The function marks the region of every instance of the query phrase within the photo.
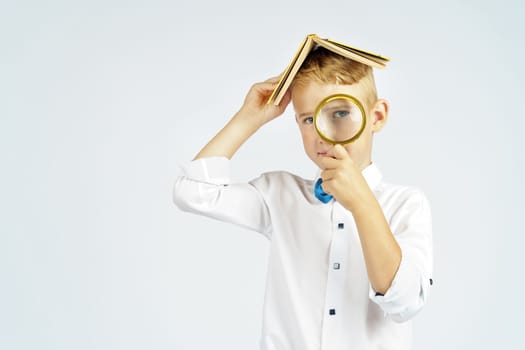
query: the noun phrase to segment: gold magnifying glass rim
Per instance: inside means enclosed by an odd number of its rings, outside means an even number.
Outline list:
[[[361,103],[358,99],[353,96],[347,94],[339,93],[328,96],[323,99],[318,105],[316,109],[314,114],[314,118],[313,122],[316,130],[320,137],[325,141],[331,144],[338,144],[345,145],[350,143],[356,140],[363,132],[366,126],[366,114],[364,109]],[[335,141],[325,136],[322,132],[318,127],[317,122],[318,117],[321,110],[325,105],[336,99],[345,99],[349,100],[355,104],[360,109],[362,118],[361,127],[357,133],[352,137],[348,139],[341,141]]]

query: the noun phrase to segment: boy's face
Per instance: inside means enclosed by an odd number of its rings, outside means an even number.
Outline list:
[[[359,83],[350,85],[332,84],[322,84],[314,82],[301,86],[295,86],[292,91],[292,100],[298,125],[301,132],[304,147],[305,151],[309,158],[321,168],[318,160],[326,155],[327,150],[331,148],[332,144],[323,141],[316,131],[313,122],[313,115],[319,103],[326,97],[337,93],[341,93],[351,95],[357,98],[363,105],[366,111],[366,126],[360,137],[355,141],[345,146],[347,152],[357,167],[362,170],[371,163],[372,138],[374,132],[381,130],[387,120],[388,112],[388,103],[384,100],[379,100],[372,106],[366,106],[364,102],[365,98],[363,89]]]

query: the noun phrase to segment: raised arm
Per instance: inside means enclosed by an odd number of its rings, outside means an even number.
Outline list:
[[[173,194],[174,203],[182,210],[228,222],[259,232],[270,238],[271,232],[271,222],[267,207],[261,194],[252,184],[246,183],[231,184],[229,174],[229,160],[244,142],[264,124],[282,114],[290,101],[290,97],[288,93],[279,106],[269,105],[266,102],[277,83],[279,78],[271,78],[264,82],[254,84],[248,93],[241,108],[221,131],[220,130],[196,156],[193,161],[183,166],[183,175],[178,177],[175,183]]]
[[[286,94],[279,106],[276,106],[266,103],[268,99],[279,80],[279,77],[275,77],[262,82],[254,84],[249,91],[240,110],[232,118],[208,143],[193,159],[216,156],[222,156],[230,159],[245,141],[258,130],[261,126],[277,117],[283,113],[290,101],[290,92]]]

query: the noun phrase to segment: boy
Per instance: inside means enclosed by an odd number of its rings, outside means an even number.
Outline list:
[[[264,308],[261,350],[407,349],[411,347],[411,319],[426,302],[432,267],[431,217],[428,203],[424,195],[416,189],[383,183],[380,171],[371,161],[372,135],[383,128],[388,118],[388,102],[377,97],[372,68],[318,47],[307,58],[279,106],[265,104],[279,78],[273,78],[252,86],[241,108],[230,121],[197,155],[193,161],[185,166],[185,175],[177,179],[174,188],[174,201],[180,209],[226,221],[260,232],[271,241]],[[246,184],[229,184],[229,160],[243,143],[264,124],[281,115],[292,100],[306,155],[321,169],[322,189],[334,198],[324,205],[314,194],[315,179],[307,180],[283,171],[267,173]],[[346,146],[328,144],[319,137],[313,125],[313,113],[320,100],[335,93],[349,94],[359,99],[365,108],[367,121],[364,131],[356,141]]]

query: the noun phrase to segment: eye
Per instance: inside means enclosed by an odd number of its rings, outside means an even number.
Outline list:
[[[333,113],[333,118],[342,118],[347,117],[350,113],[349,111],[345,110],[340,110]]]
[[[303,124],[305,124],[309,125],[313,124],[313,117],[307,117],[303,119]]]

